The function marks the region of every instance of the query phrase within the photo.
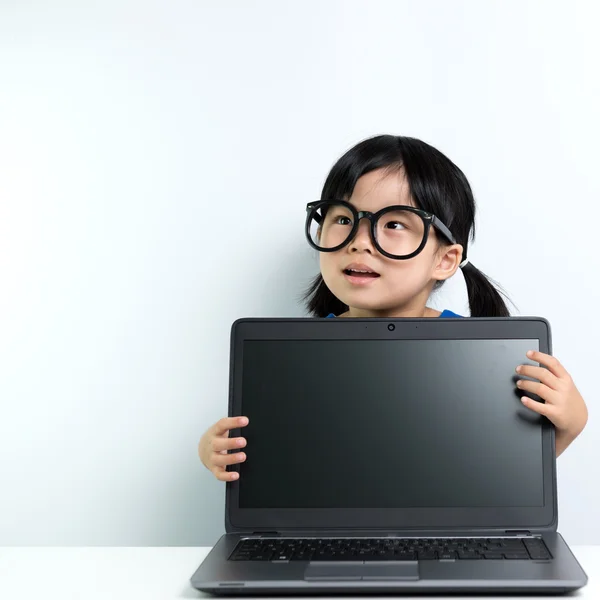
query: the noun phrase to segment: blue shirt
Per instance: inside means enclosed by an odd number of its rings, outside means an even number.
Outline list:
[[[463,318],[462,315],[459,315],[449,310],[444,310],[439,316],[439,318]],[[337,316],[332,313],[331,313],[325,318],[334,318]]]

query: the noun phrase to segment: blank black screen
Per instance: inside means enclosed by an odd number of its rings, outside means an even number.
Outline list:
[[[522,507],[543,505],[542,441],[541,420],[522,405],[515,385],[517,364],[534,364],[525,357],[527,350],[538,349],[538,340],[309,340],[245,341],[243,348],[242,412],[251,422],[241,433],[247,438],[247,461],[240,466],[239,508],[398,508],[421,507]]]

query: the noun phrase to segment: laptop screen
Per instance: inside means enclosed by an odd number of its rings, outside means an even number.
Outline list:
[[[448,339],[294,340],[244,340],[240,414],[248,416],[251,423],[239,433],[247,437],[247,461],[240,467],[239,508],[304,508],[533,507],[544,505],[541,419],[520,403],[515,367],[520,364],[534,364],[526,358],[526,351],[539,348],[537,339]]]

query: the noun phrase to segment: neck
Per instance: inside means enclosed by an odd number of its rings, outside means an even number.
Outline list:
[[[348,311],[338,316],[340,317],[359,318],[414,318],[437,317],[442,313],[426,306],[419,307],[403,307],[381,310],[373,310],[350,307]]]

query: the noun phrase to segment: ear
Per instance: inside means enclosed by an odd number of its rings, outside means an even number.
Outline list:
[[[455,274],[459,267],[462,260],[463,252],[463,248],[461,244],[453,244],[455,245],[441,246],[436,254],[436,256],[432,278],[439,281],[447,280]]]

